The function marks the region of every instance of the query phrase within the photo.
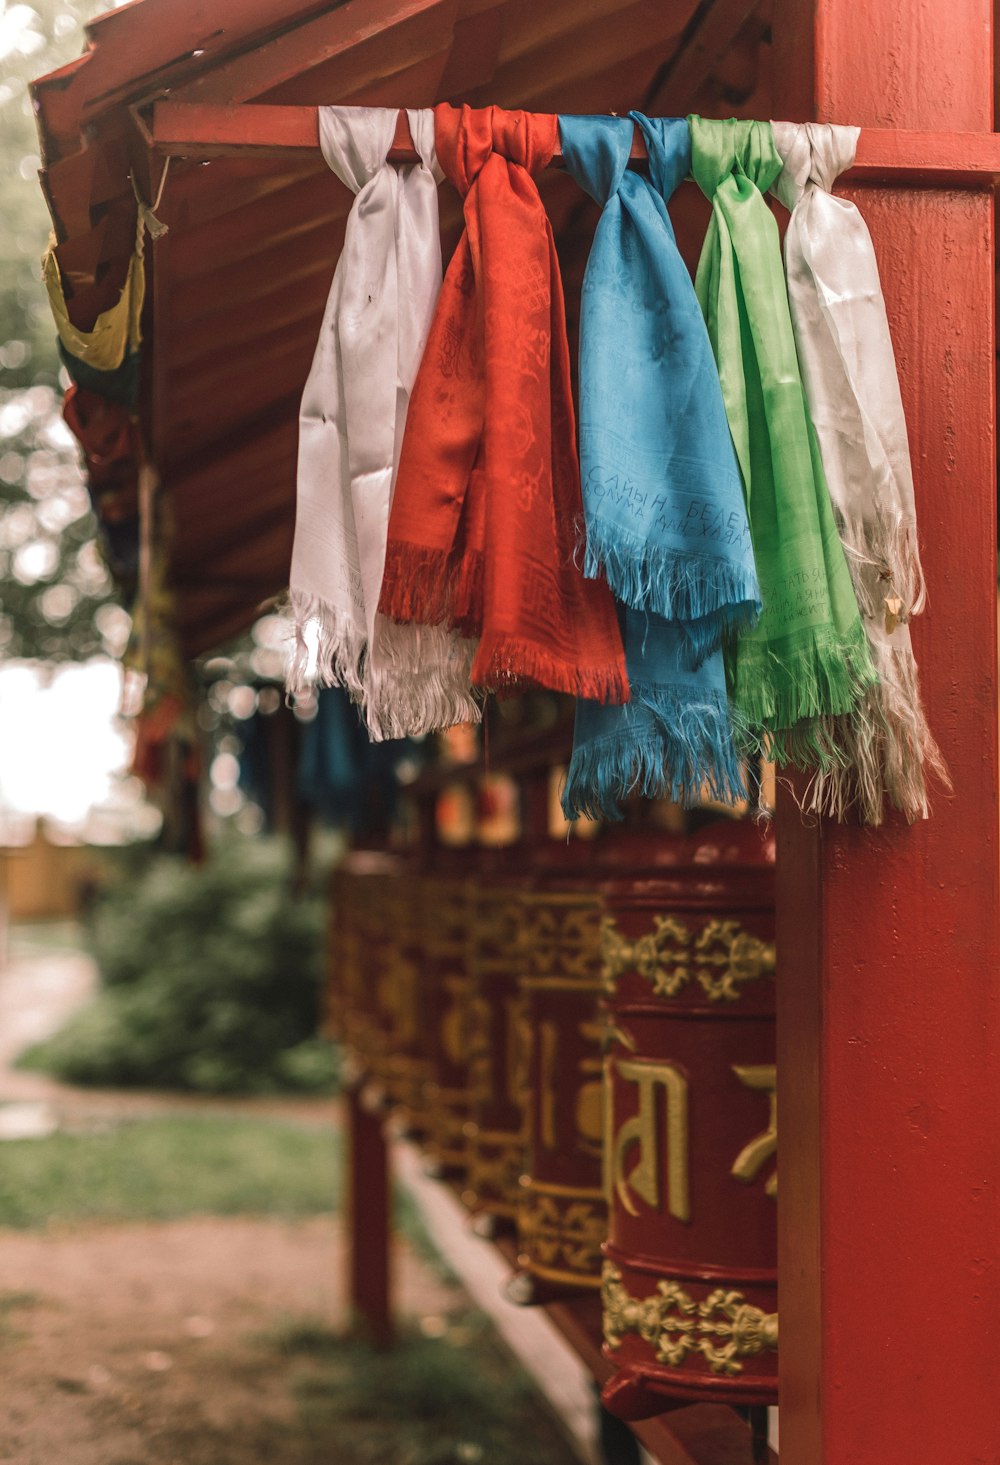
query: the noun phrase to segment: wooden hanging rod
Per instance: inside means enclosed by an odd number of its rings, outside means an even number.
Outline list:
[[[311,106],[241,104],[231,105],[206,105],[157,100],[149,109],[133,109],[134,119],[148,147],[159,156],[201,161],[238,156],[289,158],[314,156],[318,147],[318,108]],[[859,139],[855,164],[842,178],[847,181],[879,181],[985,189],[1000,183],[1000,134],[929,132],[863,128]],[[393,164],[418,161],[404,110],[400,112],[389,159]],[[646,158],[646,149],[637,128],[630,155],[634,162]],[[561,151],[557,148],[552,164],[561,165]]]

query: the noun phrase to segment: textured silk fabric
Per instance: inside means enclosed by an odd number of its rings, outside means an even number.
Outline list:
[[[792,213],[785,238],[785,266],[792,321],[809,409],[880,684],[870,692],[863,713],[838,735],[851,742],[851,768],[818,775],[814,788],[815,808],[833,813],[855,804],[864,822],[881,823],[885,796],[911,820],[928,815],[925,764],[944,776],[940,755],[926,724],[907,620],[924,607],[924,580],[918,552],[915,502],[905,419],[876,258],[869,232],[854,202],[829,192],[838,175],[853,164],[859,129],[818,123],[774,123],[775,144],[784,166],[771,189]]]
[[[634,793],[691,805],[706,795],[730,805],[747,795],[733,736],[722,652],[717,649],[696,669],[691,666],[690,645],[681,623],[619,605],[632,700],[624,707],[604,706],[587,699],[577,700],[573,750],[561,803],[568,820],[582,815],[613,820],[621,817],[620,801]]]
[[[757,620],[760,599],[740,474],[728,428],[716,364],[692,283],[678,251],[666,204],[690,168],[690,134],[686,119],[651,120],[632,112],[645,139],[649,158],[649,178],[627,167],[634,129],[631,120],[607,117],[561,117],[559,121],[564,164],[582,188],[603,205],[583,283],[580,334],[580,454],[586,533],[585,574],[605,573],[615,595],[629,605],[685,624],[699,657],[720,645],[725,634]]]
[[[380,609],[398,621],[450,625],[468,636],[481,636],[471,675],[476,687],[501,691],[532,683],[616,703],[628,699],[624,655],[610,591],[602,581],[587,581],[573,562],[581,499],[561,280],[552,232],[532,174],[547,166],[556,145],[555,116],[441,105],[435,109],[435,141],[442,169],[464,198],[465,230],[449,266],[411,401],[392,510]]]
[[[712,217],[697,271],[696,287],[719,368],[724,400],[743,479],[764,606],[759,625],[741,638],[730,660],[731,693],[736,714],[768,738],[776,761],[821,768],[846,763],[848,754],[837,745],[831,719],[851,713],[876,677],[833,512],[816,439],[808,419],[789,312],[776,224],[762,196],[782,170],[769,123],[737,121],[712,122],[691,116],[693,175],[712,205]]]
[[[66,304],[53,236],[42,260],[42,276],[60,341],[71,356],[102,372],[112,372],[122,365],[127,353],[136,351],[141,341],[140,321],[145,294],[145,281],[143,257],[144,225],[140,215],[135,247],[119,299],[99,315],[90,331],[80,329],[73,324]]]
[[[442,279],[435,162],[431,112],[408,113],[421,163],[397,170],[386,161],[397,119],[397,109],[320,107],[320,142],[327,164],[355,194],[300,412],[296,529],[289,585],[298,647],[288,682],[293,691],[306,685],[308,657],[305,627],[311,619],[319,628],[319,681],[341,683],[361,706],[373,740],[414,734],[479,716],[467,679],[472,651],[440,628],[402,629],[377,616],[393,481],[408,403]]]
[[[578,183],[603,206],[584,278],[580,330],[580,446],[586,533],[586,574],[605,572],[620,604],[632,701],[619,709],[578,701],[573,752],[562,803],[567,816],[617,817],[621,800],[632,791],[691,804],[708,785],[716,799],[731,802],[744,794],[728,713],[720,640],[757,618],[760,602],[742,487],[705,323],[674,237],[665,202],[690,169],[690,139],[686,120],[650,120],[632,113],[646,140],[650,177],[628,170],[633,121],[606,117],[559,117],[563,161]]]

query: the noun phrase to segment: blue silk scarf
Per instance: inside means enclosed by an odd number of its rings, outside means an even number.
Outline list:
[[[646,139],[650,177],[627,169],[633,134],[632,120],[603,117],[559,117],[564,162],[579,184],[603,206],[584,279],[580,334],[580,448],[586,536],[585,574],[605,574],[619,602],[632,700],[619,709],[578,701],[574,749],[563,800],[567,815],[617,816],[620,799],[632,790],[692,803],[706,785],[719,800],[733,801],[744,793],[729,717],[720,645],[756,622],[761,605],[743,490],[708,332],[667,213],[666,202],[690,168],[690,134],[686,120],[650,119],[631,113]]]

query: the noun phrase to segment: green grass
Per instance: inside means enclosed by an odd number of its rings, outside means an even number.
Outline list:
[[[366,1465],[370,1462],[405,1461],[407,1465],[451,1465],[516,1461],[518,1465],[569,1465],[575,1458],[526,1375],[511,1360],[482,1314],[471,1310],[451,1317],[442,1338],[404,1337],[393,1350],[381,1351],[335,1333],[308,1319],[291,1320],[263,1342],[282,1355],[300,1361],[293,1382],[302,1428],[310,1440],[338,1440],[337,1465]]]
[[[45,1139],[7,1142],[0,1146],[0,1227],[22,1228],[83,1221],[159,1220],[206,1214],[299,1217],[335,1210],[340,1196],[340,1137],[334,1132],[276,1120],[190,1116],[171,1116],[123,1123],[105,1132],[78,1135],[60,1134]]]

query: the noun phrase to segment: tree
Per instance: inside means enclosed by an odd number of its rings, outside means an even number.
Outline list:
[[[39,261],[51,227],[38,183],[38,144],[27,86],[31,78],[67,62],[83,49],[83,21],[109,6],[61,0],[9,4],[0,0],[0,54],[5,78],[0,88],[0,215],[7,226],[0,233],[0,656],[51,660],[82,659],[97,653],[120,654],[128,628],[127,616],[112,600],[112,584],[96,546],[96,522],[90,508],[76,444],[61,421],[58,385],[60,380],[55,331],[40,277]]]

